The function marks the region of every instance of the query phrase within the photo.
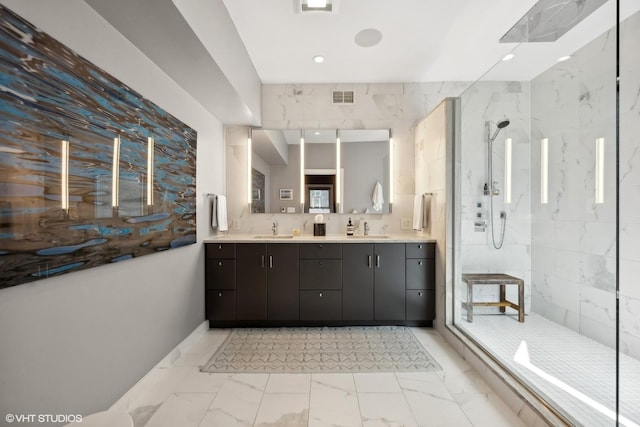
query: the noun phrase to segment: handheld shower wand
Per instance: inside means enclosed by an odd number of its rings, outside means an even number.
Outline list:
[[[496,243],[494,229],[493,196],[499,195],[499,190],[497,186],[497,181],[493,181],[492,153],[493,155],[492,145],[501,130],[509,125],[510,121],[507,119],[497,122],[497,127],[493,135],[490,137],[490,126],[491,122],[487,121],[485,124],[487,130],[488,144],[488,181],[484,185],[484,195],[488,195],[490,198],[490,223],[492,239],[492,242],[495,249],[500,249],[504,242],[506,223],[506,212],[501,212],[500,217],[502,221],[502,228],[499,243]]]

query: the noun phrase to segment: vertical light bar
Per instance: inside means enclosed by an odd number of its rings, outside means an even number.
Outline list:
[[[247,141],[247,202],[250,206],[252,202],[252,129],[249,130]]]
[[[389,128],[389,197],[390,213],[391,211],[391,206],[394,201],[394,146],[392,134],[392,130]]]
[[[336,129],[336,189],[335,193],[336,201],[336,212],[340,214],[341,202],[341,176],[340,172],[341,168],[341,147],[340,134],[338,129]]]
[[[595,203],[600,204],[604,203],[604,146],[605,138],[596,138],[595,165]]]
[[[68,181],[69,171],[68,167],[69,157],[69,141],[63,139],[61,142],[61,208],[66,211],[69,209],[69,192]]]
[[[548,138],[543,138],[541,141],[541,204],[548,204]]]
[[[504,192],[504,203],[511,203],[512,183],[512,138],[505,138],[505,158],[504,177],[505,181]]]
[[[154,149],[155,143],[153,137],[148,137],[148,141],[147,166],[147,205],[151,207],[154,203],[154,194],[153,190],[154,182]]]
[[[119,172],[120,150],[120,136],[114,137],[113,146],[113,156],[112,179],[112,207],[116,209],[119,205]]]
[[[304,151],[305,153],[304,137],[303,130],[301,130],[300,137],[300,197],[301,209],[304,213],[305,193],[305,189],[304,185],[305,181],[305,158]]]

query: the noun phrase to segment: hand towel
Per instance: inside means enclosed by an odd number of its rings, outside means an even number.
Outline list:
[[[222,195],[217,195],[217,215],[218,231],[228,231],[227,208],[227,203],[226,196]]]
[[[372,196],[373,210],[378,211],[382,210],[383,202],[384,204],[383,190],[381,185],[378,181],[374,186],[374,190]]]
[[[414,198],[413,221],[413,229],[418,231],[422,229],[423,219],[423,202],[422,195],[415,195]]]
[[[431,214],[431,212],[432,194],[425,194],[422,199],[423,203],[423,214],[422,227],[424,228],[428,228]]]
[[[210,195],[210,214],[211,228],[215,230],[218,226],[217,217],[217,202],[216,204],[217,196],[215,195]]]

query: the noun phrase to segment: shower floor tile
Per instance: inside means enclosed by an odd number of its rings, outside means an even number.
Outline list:
[[[615,424],[616,368],[616,355],[615,350],[579,334],[532,312],[523,323],[519,323],[514,315],[476,315],[472,324],[462,320],[458,326],[483,345],[504,364],[537,391],[546,396],[580,425],[591,426],[609,426]],[[640,426],[640,361],[620,354],[620,425],[631,426]]]

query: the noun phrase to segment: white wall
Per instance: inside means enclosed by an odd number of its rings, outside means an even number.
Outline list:
[[[199,324],[204,320],[203,278],[204,272],[202,239],[208,237],[208,208],[204,193],[223,191],[223,140],[221,123],[208,113],[81,0],[54,2],[43,0],[2,0],[3,4],[34,24],[197,130],[197,244],[111,265],[107,265],[0,290],[0,413],[86,414],[106,409]]]

